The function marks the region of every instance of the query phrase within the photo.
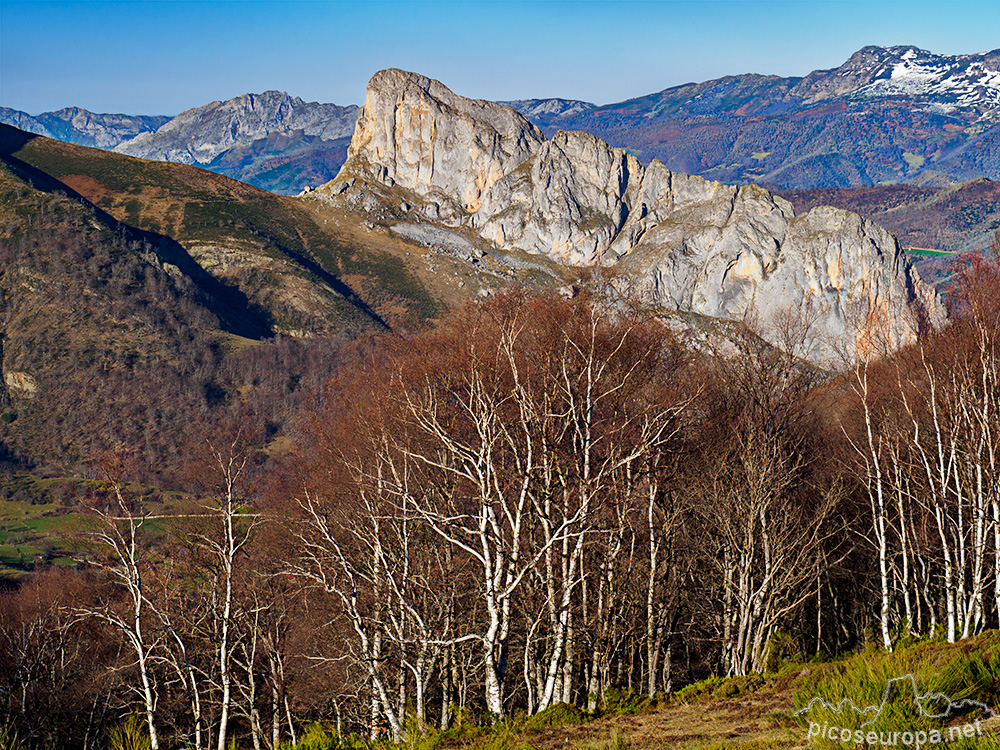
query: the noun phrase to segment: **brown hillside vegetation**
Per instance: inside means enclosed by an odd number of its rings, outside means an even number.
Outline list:
[[[47,471],[82,471],[119,440],[141,448],[151,465],[170,472],[183,434],[222,409],[248,405],[278,432],[288,415],[288,402],[317,387],[333,367],[328,353],[343,341],[391,327],[417,325],[480,287],[473,279],[462,289],[459,264],[444,258],[429,263],[427,254],[387,232],[371,232],[355,218],[313,202],[281,197],[195,167],[146,161],[33,136],[0,125],[0,248],[4,262],[0,283],[4,292],[2,409],[7,416],[0,429],[6,453],[25,468],[48,465]],[[497,284],[497,277],[487,273],[486,285]],[[301,337],[320,337],[307,346]]]
[[[248,303],[259,308],[274,331],[340,332],[384,327],[381,315],[393,320],[408,314],[419,318],[434,313],[436,303],[396,255],[371,247],[359,249],[344,244],[345,238],[319,221],[300,201],[275,195],[220,175],[188,166],[142,160],[32,136],[3,125],[0,154],[16,176],[49,193],[60,192],[83,201],[114,224],[131,228],[138,239],[149,241],[163,261],[177,266],[182,273],[206,275],[246,297]],[[350,276],[357,289],[342,281]]]

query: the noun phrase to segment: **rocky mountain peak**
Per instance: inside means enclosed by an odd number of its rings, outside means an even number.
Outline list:
[[[154,131],[170,119],[165,116],[138,116],[116,113],[94,113],[79,107],[68,107],[60,110],[39,115],[37,119],[42,123],[58,138],[71,142],[106,149],[110,149],[123,141],[141,133]]]
[[[935,54],[911,45],[889,47],[867,46],[855,53],[842,65],[835,69],[815,71],[807,76],[792,89],[792,94],[808,104],[840,96],[846,96],[857,99],[882,99],[892,97],[907,97],[933,107],[935,111],[946,113],[961,109],[974,110],[983,115],[1000,106],[1000,60],[996,54],[948,56]]]
[[[224,101],[216,101],[184,112],[164,124],[154,132],[143,133],[117,146],[114,151],[144,158],[206,165],[220,154],[236,146],[246,145],[275,133],[284,133],[300,130],[307,136],[318,136],[327,140],[334,140],[350,134],[358,108],[354,106],[341,107],[334,104],[307,102],[280,91],[269,90],[259,94],[249,93]]]
[[[1000,106],[1000,65],[996,55],[971,55],[953,56],[937,55],[913,46],[898,46],[883,49],[881,59],[870,67],[868,80],[851,95],[868,98],[902,96],[917,98],[935,106],[939,112],[952,112],[961,108],[977,110],[984,115]]]
[[[483,196],[501,178],[526,160],[545,141],[541,131],[514,109],[488,101],[470,99],[456,95],[440,82],[421,75],[396,69],[377,72],[369,82],[364,105],[359,113],[345,168],[368,173],[374,180],[407,189],[422,195],[436,194],[438,205],[450,214],[454,208],[473,213],[480,208]]]
[[[736,320],[753,313],[766,323],[795,310],[810,310],[815,336],[814,359],[829,359],[835,352],[862,353],[877,339],[896,347],[914,338],[919,320],[942,321],[945,312],[935,293],[920,280],[893,236],[880,227],[849,212],[822,206],[798,217],[789,202],[757,186],[736,187],[669,170],[656,160],[644,167],[634,155],[581,131],[559,131],[550,140],[516,110],[496,103],[459,97],[438,81],[396,69],[378,72],[370,81],[344,167],[336,179],[316,191],[320,198],[391,216],[472,232],[497,251],[519,250],[568,265],[613,265],[635,280],[657,303],[675,310]]]

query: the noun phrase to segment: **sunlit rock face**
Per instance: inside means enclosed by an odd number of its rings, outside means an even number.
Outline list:
[[[345,166],[358,167],[380,182],[400,186],[433,200],[456,205],[464,212],[475,212],[481,207],[482,199],[499,180],[530,157],[546,141],[540,131],[512,108],[458,96],[436,80],[390,68],[375,74],[368,86],[365,103],[359,114]]]
[[[600,265],[618,268],[660,306],[712,317],[756,320],[766,335],[779,344],[791,334],[775,332],[778,328],[809,327],[803,354],[816,361],[863,355],[876,349],[895,348],[913,340],[920,326],[941,324],[945,311],[935,292],[921,281],[893,236],[879,226],[849,212],[822,206],[797,217],[790,203],[757,186],[733,186],[667,170],[658,160],[644,167],[633,155],[582,132],[559,132],[549,139],[511,107],[458,96],[436,80],[398,70],[385,70],[372,77],[356,126],[347,160],[339,176],[319,193],[370,208],[390,195],[416,209],[408,215],[472,231],[496,247],[518,249],[573,266]]]

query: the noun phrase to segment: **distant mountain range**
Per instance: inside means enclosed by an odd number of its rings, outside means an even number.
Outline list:
[[[264,140],[272,134],[301,133],[303,137],[314,137],[328,143],[351,135],[359,107],[307,102],[279,91],[267,91],[262,94],[246,94],[224,102],[216,102],[184,112],[170,120],[153,132],[144,132],[114,147],[118,152],[143,158],[193,164],[208,164],[229,149]]]
[[[506,101],[549,136],[558,130],[583,130],[630,152],[646,164],[657,158],[668,168],[731,183],[757,182],[779,189],[834,188],[899,182],[940,188],[983,177],[1000,181],[1000,50],[975,55],[941,56],[911,46],[865,47],[836,69],[814,71],[802,78],[748,74],[683,85],[620,103],[600,106],[582,101],[555,98]],[[0,107],[0,122],[42,135],[137,156],[199,165],[279,193],[291,194],[333,178],[343,161],[359,107],[307,102],[282,92],[269,91],[197,107],[173,118],[96,114],[75,107],[35,116]]]
[[[1000,50],[978,55],[942,56],[908,46],[863,48],[837,69],[814,71],[803,78],[754,75],[731,76],[707,82],[687,84],[617,104],[562,109],[561,100],[533,100],[515,105],[549,135],[556,130],[583,130],[636,154],[645,163],[657,158],[669,168],[728,182],[761,182],[781,188],[839,187],[902,182],[942,186],[981,177],[1000,178]]]
[[[224,102],[217,101],[182,113],[175,117],[96,114],[75,107],[34,116],[7,108],[0,108],[0,122],[26,131],[80,145],[93,146],[143,158],[197,165],[281,194],[297,193],[307,184],[320,184],[333,178],[346,157],[346,149],[359,107],[309,102],[275,90],[258,94],[246,94]]]
[[[560,118],[567,118],[595,109],[597,105],[587,102],[554,98],[556,99],[537,99],[502,101],[497,103],[515,108],[527,118],[537,124],[551,123]]]
[[[111,149],[123,142],[145,132],[154,131],[172,119],[166,116],[137,116],[121,114],[97,114],[74,106],[34,116],[20,111],[0,106],[0,123],[9,124],[24,131],[76,144],[106,149]]]

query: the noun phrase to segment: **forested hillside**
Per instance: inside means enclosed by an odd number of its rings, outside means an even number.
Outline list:
[[[437,309],[439,289],[428,290],[392,244],[351,243],[350,229],[295,202],[193,167],[149,162],[32,136],[0,125],[0,234],[4,384],[0,391],[5,418],[0,439],[16,465],[85,474],[102,451],[122,442],[141,452],[151,472],[169,471],[189,425],[213,419],[219,408],[240,405],[270,413],[269,381],[277,385],[276,399],[284,402],[306,382],[318,383],[330,374],[329,349],[350,338],[429,317]],[[271,412],[265,419],[278,432],[286,417]],[[306,352],[301,339],[319,336]]]
[[[287,402],[295,417],[279,452],[251,397],[214,413],[167,462],[177,467],[178,494],[167,500],[134,481],[139,445],[127,434],[93,466],[97,480],[75,511],[88,514],[72,571],[39,570],[28,582],[3,594],[3,718],[24,747],[93,747],[131,713],[139,716],[132,729],[162,747],[213,747],[230,740],[270,748],[300,737],[311,720],[324,719],[344,735],[412,742],[427,727],[463,726],[570,702],[591,713],[611,709],[620,692],[661,697],[704,677],[761,673],[786,658],[823,658],[869,645],[883,650],[918,636],[960,640],[1000,622],[996,510],[997,383],[1000,266],[992,255],[958,270],[950,327],[897,354],[879,354],[838,372],[819,371],[794,356],[806,322],[789,320],[787,352],[768,345],[748,328],[721,349],[691,348],[647,309],[595,278],[564,294],[515,289],[445,314],[434,327],[361,340],[338,347],[332,377],[311,380],[309,398]],[[281,368],[258,358],[262,381]]]

